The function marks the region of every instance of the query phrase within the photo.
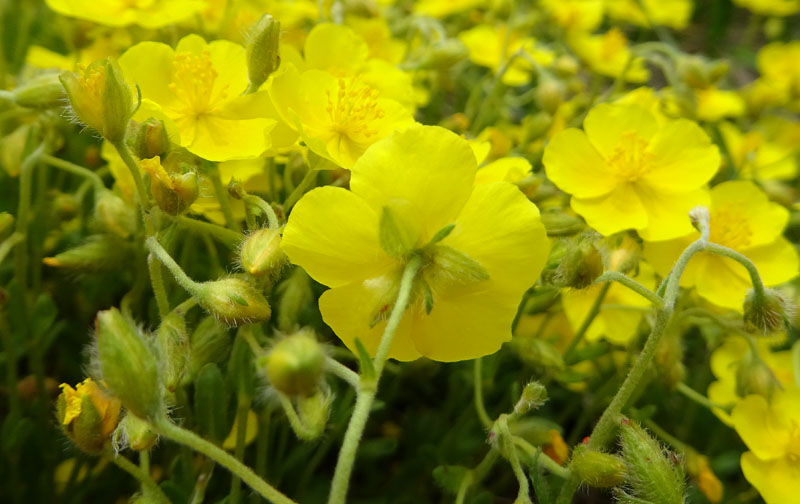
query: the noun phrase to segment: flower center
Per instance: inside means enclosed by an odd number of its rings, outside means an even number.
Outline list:
[[[81,67],[78,68],[83,71],[83,76],[80,77],[79,81],[83,92],[89,94],[99,102],[100,102],[104,85],[105,87],[105,67],[102,65],[94,65],[84,69]]]
[[[378,91],[366,85],[357,82],[355,78],[350,79],[340,78],[338,82],[338,91],[334,97],[330,91],[327,92],[327,103],[326,110],[330,118],[333,130],[338,133],[350,137],[359,137],[367,139],[378,133],[377,128],[371,127],[371,123],[384,117],[384,111],[377,105]]]
[[[710,218],[710,241],[736,250],[742,248],[747,247],[750,243],[752,235],[752,231],[748,224],[739,211],[731,209],[720,210],[712,211]]]
[[[637,132],[633,131],[628,131],[623,133],[613,153],[607,158],[606,163],[611,169],[621,180],[629,182],[634,182],[650,171],[653,167],[653,155],[647,151],[648,142],[639,136]]]
[[[180,53],[176,55],[173,64],[173,78],[169,85],[170,90],[175,94],[180,104],[177,108],[178,115],[194,117],[205,114],[213,110],[227,95],[227,85],[221,89],[214,95],[214,86],[218,73],[214,70],[208,51],[204,51],[199,55],[188,53]]]

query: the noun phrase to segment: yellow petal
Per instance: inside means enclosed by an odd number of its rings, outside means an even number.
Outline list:
[[[271,119],[257,119],[231,120],[216,116],[209,115],[197,117],[194,122],[194,135],[190,143],[184,145],[188,150],[198,156],[211,161],[224,161],[257,157],[270,148],[271,144],[270,132],[277,122]]]
[[[169,86],[172,76],[172,70],[175,51],[169,46],[163,43],[146,41],[135,45],[123,53],[118,60],[120,66],[127,81],[132,85],[138,85],[144,98],[149,99],[162,106],[166,106],[172,103],[176,98]]]
[[[371,147],[361,156],[352,168],[351,189],[378,210],[389,202],[397,202],[406,208],[408,222],[420,226],[420,245],[426,243],[437,231],[454,222],[471,193],[477,167],[474,155],[467,142],[444,128],[428,126],[416,126],[396,133]]]
[[[600,104],[589,111],[583,123],[584,129],[591,143],[603,157],[608,158],[614,154],[624,134],[631,132],[635,132],[639,138],[649,142],[654,136],[659,127],[655,117],[645,109],[635,105],[620,105]]]
[[[746,478],[760,493],[766,504],[786,504],[798,501],[797,497],[800,493],[800,462],[792,461],[788,458],[784,458],[773,460],[761,460],[752,452],[745,452],[741,458],[741,467]]]
[[[614,174],[607,169],[605,161],[589,140],[585,133],[575,128],[571,128],[562,131],[555,135],[545,149],[543,159],[547,177],[562,190],[579,198],[592,198],[605,195],[612,191],[615,187],[617,182]]]
[[[247,446],[254,441],[258,433],[258,416],[251,410],[247,410],[247,420],[244,445]],[[223,448],[230,451],[236,447],[238,428],[238,424],[240,420],[239,414],[237,415],[233,423],[230,433],[223,442]]]
[[[291,261],[301,266],[317,281],[331,287],[343,286],[359,280],[374,277],[390,268],[395,263],[381,248],[379,242],[379,215],[364,199],[345,189],[332,187],[322,187],[313,190],[305,195],[292,210],[283,235],[282,246]]]
[[[763,460],[779,459],[785,456],[791,434],[790,430],[791,426],[787,419],[777,416],[764,397],[757,395],[749,395],[738,403],[732,413],[732,418],[736,431],[751,451],[759,458]]]
[[[663,278],[667,276],[672,269],[675,263],[681,254],[700,234],[695,232],[694,234],[671,240],[659,241],[645,241],[643,248],[643,254],[648,263],[652,265],[657,273]],[[688,263],[681,278],[680,286],[690,287],[694,285],[698,266],[701,262],[702,256],[696,255]]]
[[[702,187],[714,176],[720,165],[720,157],[717,147],[713,145],[707,134],[694,122],[684,119],[679,119],[665,124],[651,140],[647,150],[653,155],[653,169],[642,177],[648,185],[662,191],[683,192]]]
[[[719,306],[733,309],[741,312],[747,291],[751,286],[747,272],[742,265],[729,258],[704,253],[704,265],[697,270],[695,284],[698,294],[707,300]]]
[[[798,258],[798,253],[794,245],[785,238],[781,237],[772,243],[748,249],[743,253],[754,262],[764,283],[769,286],[780,284],[788,281],[796,277],[800,266],[800,262]]]
[[[384,309],[387,314],[394,299],[387,298],[386,282],[379,278],[375,278],[336,287],[324,292],[318,301],[323,319],[350,350],[356,353],[355,339],[359,338],[369,353],[374,356],[376,352],[386,325],[385,319],[374,325],[376,313]],[[414,308],[410,308],[404,315],[396,331],[389,354],[390,358],[405,361],[417,359],[420,355],[411,338],[414,317],[413,312]]]
[[[305,60],[309,68],[313,68],[328,71],[336,75],[349,75],[355,73],[366,60],[369,53],[369,49],[363,39],[354,32],[351,28],[330,23],[322,23],[316,25],[309,33],[305,43],[304,50]]]
[[[584,218],[589,225],[602,234],[607,236],[628,229],[641,229],[647,226],[648,218],[646,209],[636,192],[629,184],[620,184],[611,193],[595,198],[587,199],[572,197],[570,203],[573,210]]]
[[[746,227],[748,235],[745,245],[752,247],[771,243],[782,234],[789,217],[788,211],[780,205],[770,201],[765,193],[750,181],[728,181],[715,186],[711,191],[711,239],[723,245],[737,247],[722,240],[715,240],[715,234],[720,230],[715,227]]]
[[[708,191],[704,189],[683,193],[665,193],[659,190],[651,188],[643,184],[637,184],[637,192],[641,201],[646,202],[644,206],[648,219],[647,226],[638,230],[641,237],[647,241],[671,240],[694,232],[689,216],[690,210],[699,205],[708,206],[710,200]]]
[[[475,184],[484,184],[503,181],[512,183],[521,181],[531,173],[531,164],[527,159],[520,157],[509,157],[496,160],[479,169],[476,175]]]

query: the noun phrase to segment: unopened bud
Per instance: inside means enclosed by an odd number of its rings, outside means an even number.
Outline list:
[[[250,30],[248,34],[248,41],[246,48],[248,71],[251,90],[257,90],[280,65],[279,45],[280,31],[280,23],[269,14],[265,14]]]
[[[572,235],[578,233],[586,227],[584,221],[574,216],[559,210],[550,210],[548,211],[543,211],[541,215],[541,219],[549,236],[559,236]]]
[[[785,326],[786,322],[790,317],[791,307],[787,299],[778,291],[771,289],[764,289],[762,294],[754,289],[750,289],[746,296],[744,304],[744,320],[746,328],[751,332],[765,334],[770,334],[782,330]]]
[[[65,96],[64,87],[59,80],[58,74],[50,73],[37,76],[13,91],[15,102],[17,105],[27,108],[45,109],[63,106]]]
[[[298,412],[306,429],[302,436],[298,433],[299,438],[309,441],[315,439],[322,435],[325,429],[330,412],[330,407],[333,397],[328,391],[319,391],[313,395],[308,397],[301,396],[297,398],[297,404]]]
[[[668,387],[673,388],[684,379],[686,371],[682,361],[684,353],[680,330],[676,327],[670,326],[659,342],[654,357],[654,363],[659,377]]]
[[[0,212],[0,241],[4,240],[13,233],[15,221],[15,219],[13,215],[7,212]]]
[[[48,266],[70,270],[86,272],[100,272],[117,270],[127,264],[133,252],[129,243],[114,235],[96,235],[91,237],[83,244],[60,253],[55,256],[43,258],[42,262]]]
[[[118,142],[124,138],[129,121],[135,110],[131,89],[124,80],[117,64],[110,59],[102,59],[94,62],[83,71],[82,75],[67,71],[60,74],[60,80],[65,88],[75,115],[81,122],[95,130],[111,142]]]
[[[265,370],[268,378],[273,387],[287,396],[310,396],[318,390],[319,383],[324,371],[325,355],[311,330],[301,330],[277,343],[268,356],[259,359],[259,367]]]
[[[627,476],[626,480],[635,497],[645,502],[672,503],[679,504],[684,502],[684,494],[685,484],[683,471],[681,465],[672,464],[673,457],[668,457],[664,449],[644,429],[634,422],[626,419],[621,423],[620,438],[622,449],[622,455],[627,467]]]
[[[125,416],[120,424],[119,432],[122,437],[120,444],[123,446],[127,446],[136,451],[145,451],[150,449],[155,445],[158,440],[158,436],[152,429],[150,424],[133,414],[130,413]],[[115,441],[117,436],[115,434]]]
[[[163,400],[162,386],[160,380],[157,358],[139,330],[129,322],[125,318],[115,307],[98,313],[95,324],[98,355],[102,376],[107,387],[131,413],[143,418],[154,418],[162,414]]]
[[[97,455],[102,453],[113,432],[117,426],[121,406],[119,400],[104,393],[90,377],[73,388],[67,384],[61,384],[62,391],[57,402],[57,412],[59,423],[68,437],[83,451],[89,454]]]
[[[568,245],[568,248],[556,271],[556,281],[562,286],[580,289],[588,287],[602,274],[604,269],[602,256],[591,239],[579,238]]]
[[[549,76],[541,79],[536,87],[535,96],[536,103],[541,109],[553,114],[563,102],[566,92],[563,84],[558,80]]]
[[[280,296],[277,308],[277,318],[278,328],[284,332],[289,332],[295,330],[300,324],[301,313],[311,305],[313,300],[313,293],[311,287],[311,280],[307,273],[301,268],[295,268],[285,280],[279,284],[276,290]]]
[[[433,45],[421,62],[415,67],[421,69],[446,70],[450,68],[467,57],[468,51],[464,45],[457,39],[450,38]]]
[[[702,233],[703,231],[708,229],[710,217],[709,211],[707,207],[703,206],[696,206],[690,210],[689,215],[690,220],[693,227]]]
[[[626,473],[626,463],[619,457],[615,455],[589,450],[585,445],[580,445],[575,448],[573,453],[569,468],[580,480],[583,483],[589,486],[599,488],[607,488],[619,485],[624,481]]]
[[[182,174],[169,173],[161,163],[161,159],[157,156],[149,159],[141,159],[141,167],[151,175],[151,192],[159,208],[171,215],[178,215],[187,209],[198,198],[199,188],[197,175],[193,170]]]
[[[269,319],[271,312],[270,305],[261,293],[251,285],[242,279],[232,277],[225,279],[205,282],[197,284],[191,292],[199,304],[218,319],[229,326],[237,326],[241,324],[247,324],[260,322]]]
[[[279,231],[271,229],[259,229],[248,235],[242,245],[240,253],[240,259],[242,267],[244,271],[254,276],[263,276],[268,274],[277,272],[286,262],[286,256],[281,247],[281,236]]]
[[[514,412],[518,414],[523,415],[542,406],[548,399],[546,387],[537,381],[527,383],[523,390],[520,398],[514,408]]]
[[[748,395],[755,394],[770,398],[775,391],[780,387],[780,383],[773,372],[767,364],[756,355],[749,351],[739,363],[736,373],[736,392],[738,396],[743,397]]]
[[[136,125],[132,133],[130,140],[132,150],[135,155],[141,159],[159,157],[163,157],[170,151],[170,143],[165,125],[163,121],[153,118],[149,118],[144,122]]]
[[[156,334],[156,338],[162,365],[164,387],[170,392],[174,392],[182,378],[189,359],[189,341],[184,316],[175,309],[163,318]]]
[[[128,205],[118,196],[109,190],[105,189],[95,196],[95,215],[100,224],[107,230],[121,237],[126,238],[136,231],[136,217],[134,209]]]
[[[580,68],[578,61],[574,57],[567,55],[562,55],[555,60],[554,65],[556,72],[560,75],[565,77],[569,77],[575,75]]]

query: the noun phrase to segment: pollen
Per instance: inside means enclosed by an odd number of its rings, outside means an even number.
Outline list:
[[[215,109],[227,96],[227,85],[215,91],[214,87],[218,74],[213,67],[208,50],[203,52],[199,55],[188,53],[178,53],[173,62],[173,78],[169,85],[170,90],[175,94],[181,105],[178,109],[178,113],[182,116],[197,117],[208,113]]]
[[[79,69],[82,75],[79,80],[82,90],[98,100],[98,104],[101,98],[105,81],[105,67],[101,65],[93,65],[88,68],[85,68],[81,65],[79,65]]]
[[[330,119],[333,130],[338,133],[353,138],[368,140],[379,132],[373,123],[383,118],[385,114],[378,104],[378,91],[358,81],[354,78],[339,78],[338,83],[338,89],[335,95],[327,90],[327,102],[326,111]]]
[[[744,217],[739,210],[731,208],[724,208],[712,212],[710,218],[710,241],[722,245],[726,246],[735,250],[747,247],[750,244],[753,232]]]
[[[607,158],[606,163],[617,176],[623,181],[634,182],[652,170],[653,166],[653,154],[647,151],[648,146],[648,142],[640,137],[635,131],[628,131],[623,133],[617,146],[616,146],[612,155]]]

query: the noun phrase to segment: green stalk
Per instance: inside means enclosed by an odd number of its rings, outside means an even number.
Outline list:
[[[229,470],[262,497],[275,504],[296,504],[296,503],[255,474],[251,469],[221,448],[191,432],[176,425],[167,418],[163,417],[155,422],[154,426],[159,433],[165,437],[190,448],[208,457]]]
[[[111,455],[110,460],[121,469],[138,480],[141,484],[143,493],[157,504],[169,504],[171,502],[157,485],[153,481],[149,475],[126,458],[121,456]]]
[[[474,360],[473,378],[474,392],[474,401],[476,412],[481,422],[486,429],[491,428],[493,422],[487,412],[484,402],[483,395],[482,372],[482,359],[480,357]]]
[[[51,166],[67,172],[84,178],[92,182],[96,191],[98,191],[105,188],[103,181],[97,173],[79,165],[70,162],[47,154],[43,154],[40,159],[43,162]]]
[[[366,377],[362,374],[359,383],[357,399],[339,454],[329,495],[328,504],[344,504],[346,499],[350,479],[358,447],[377,392],[377,387],[384,367],[398,326],[408,306],[415,277],[421,266],[421,259],[420,255],[414,255],[406,265],[402,278],[397,299],[385,328],[375,356],[373,361],[374,377]]]
[[[243,461],[244,457],[246,435],[247,429],[247,425],[251,402],[251,398],[240,394],[239,404],[237,411],[237,421],[236,442],[234,450],[234,455],[237,460]],[[239,504],[241,497],[241,480],[236,474],[232,478],[231,489],[229,500],[229,504]]]

